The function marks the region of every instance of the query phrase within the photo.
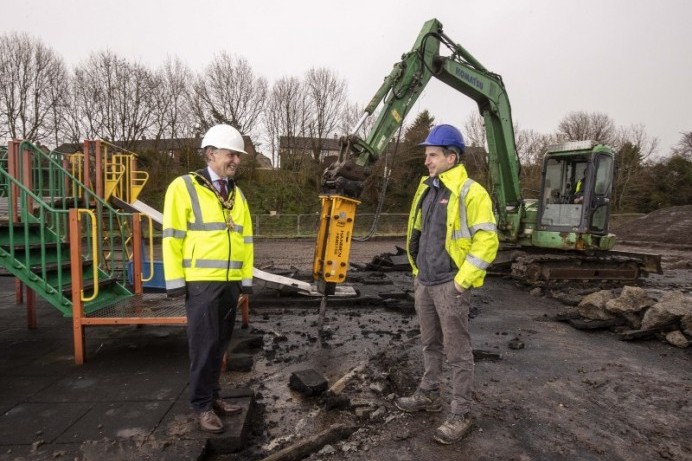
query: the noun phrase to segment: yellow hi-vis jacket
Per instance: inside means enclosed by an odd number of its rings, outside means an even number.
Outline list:
[[[458,268],[454,281],[465,289],[482,286],[487,269],[495,258],[499,245],[491,198],[487,192],[481,185],[470,179],[463,165],[458,165],[438,175],[439,179],[451,192],[447,208],[445,249]],[[419,272],[411,252],[412,238],[422,230],[421,205],[422,198],[428,187],[424,182],[428,177],[422,178],[414,197],[408,223],[407,240],[407,254],[415,277]]]
[[[224,207],[212,186],[198,173],[192,173],[175,178],[168,188],[164,199],[162,247],[166,287],[167,291],[182,291],[188,281],[240,281],[243,288],[251,289],[252,283],[254,258],[251,216],[246,199],[237,185],[232,210]]]

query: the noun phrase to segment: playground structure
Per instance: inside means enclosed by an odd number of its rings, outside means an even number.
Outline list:
[[[83,141],[83,151],[66,155],[55,152],[48,153],[27,141],[11,140],[6,149],[0,149],[0,206],[5,205],[6,217],[0,221],[0,266],[4,275],[16,277],[16,302],[26,304],[28,329],[37,328],[36,294],[73,321],[75,363],[82,364],[85,360],[85,327],[104,325],[186,325],[184,302],[162,298],[148,299],[144,296],[144,283],[156,278],[153,251],[153,222],[151,217],[142,213],[119,210],[111,204],[111,197],[125,202],[136,201],[149,176],[136,168],[136,156],[130,152],[109,154],[103,141]],[[247,298],[240,300],[244,313],[242,321],[247,322]],[[148,265],[143,278],[143,263]],[[148,256],[143,256],[143,249],[148,249]],[[149,244],[144,244],[143,233]]]

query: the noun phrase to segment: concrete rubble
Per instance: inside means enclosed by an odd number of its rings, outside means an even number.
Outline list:
[[[617,332],[622,334],[622,339],[639,339],[658,334],[669,343],[677,347],[687,347],[691,338],[689,326],[692,321],[692,296],[680,291],[668,291],[661,293],[657,290],[651,293],[640,287],[625,286],[620,290],[599,290],[584,297],[577,307],[577,313],[588,322],[575,322],[573,317],[569,319],[572,325],[581,329],[594,329],[588,327],[595,325],[605,328],[612,328]],[[617,322],[608,322],[613,320],[620,320]]]

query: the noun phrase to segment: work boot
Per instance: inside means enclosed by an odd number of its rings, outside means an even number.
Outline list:
[[[434,440],[442,444],[451,444],[460,440],[472,429],[473,422],[471,418],[466,415],[450,414],[442,425],[440,426],[434,431],[433,436]]]
[[[440,411],[442,406],[439,391],[425,391],[418,388],[412,396],[399,398],[395,402],[396,407],[405,412],[416,412],[421,411],[436,412]]]
[[[225,430],[224,426],[221,420],[213,410],[209,410],[198,413],[198,422],[201,430],[212,433],[220,433]]]
[[[231,404],[227,402],[220,398],[218,398],[213,401],[213,410],[219,415],[231,415],[240,413],[242,411],[242,407]]]

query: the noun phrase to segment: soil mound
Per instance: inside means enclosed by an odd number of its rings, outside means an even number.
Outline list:
[[[685,205],[660,209],[646,215],[618,225],[610,230],[615,233],[619,241],[625,242],[629,241],[634,242],[638,241],[664,244],[685,245],[692,245],[692,205]]]

